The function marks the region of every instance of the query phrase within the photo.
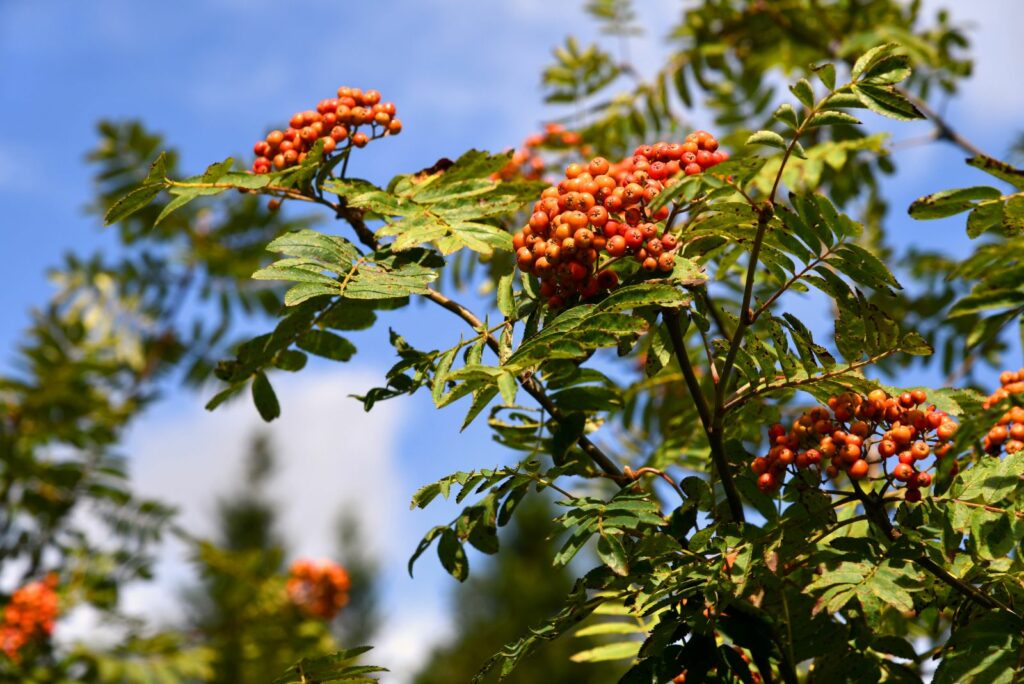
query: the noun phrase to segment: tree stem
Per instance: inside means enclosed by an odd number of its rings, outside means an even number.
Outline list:
[[[745,516],[742,503],[726,458],[722,433],[721,410],[716,410],[713,414],[708,405],[686,349],[680,325],[678,313],[669,309],[662,309],[662,317],[666,324],[675,355],[680,366],[688,389],[695,403],[703,428],[708,439],[715,470],[721,480],[732,519],[736,522],[745,522]]]

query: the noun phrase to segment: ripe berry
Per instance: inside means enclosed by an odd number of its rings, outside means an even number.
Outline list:
[[[850,467],[848,471],[849,476],[853,479],[858,480],[862,479],[868,475],[869,466],[866,460],[861,459],[853,463]]]
[[[912,466],[901,462],[896,465],[893,469],[893,476],[898,480],[905,482],[911,479],[914,473],[914,470]]]

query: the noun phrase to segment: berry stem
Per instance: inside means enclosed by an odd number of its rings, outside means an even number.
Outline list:
[[[645,474],[651,474],[660,477],[670,484],[679,496],[681,500],[686,501],[686,496],[673,478],[663,471],[652,467],[643,467],[633,472],[635,478]]]

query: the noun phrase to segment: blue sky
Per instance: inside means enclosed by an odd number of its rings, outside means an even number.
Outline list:
[[[115,240],[82,210],[93,192],[84,154],[95,142],[94,125],[101,118],[139,118],[181,149],[183,167],[195,171],[229,155],[247,155],[253,141],[268,127],[324,97],[343,84],[377,88],[397,104],[406,130],[354,159],[353,173],[379,182],[473,147],[498,150],[513,146],[550,114],[541,103],[539,73],[567,31],[591,38],[594,32],[575,2],[516,1],[492,3],[451,0],[358,3],[315,1],[293,6],[267,0],[211,0],[168,3],[3,0],[0,5],[0,207],[0,238],[6,258],[0,276],[0,365],[10,367],[13,345],[28,322],[28,309],[43,304],[51,294],[44,272],[66,252],[113,248]],[[452,515],[452,508],[409,513],[408,496],[421,484],[456,469],[493,465],[505,457],[491,443],[483,423],[458,438],[459,409],[436,413],[424,395],[387,407],[369,420],[346,394],[367,389],[391,361],[383,330],[354,337],[362,353],[345,367],[318,365],[281,386],[285,417],[272,433],[286,464],[275,495],[290,502],[286,525],[302,553],[329,554],[332,507],[316,503],[346,499],[380,524],[373,547],[386,565],[389,639],[383,654],[396,669],[408,668],[429,638],[444,633],[444,593],[451,585],[429,555],[422,560],[415,583],[405,577],[404,562],[421,533]],[[211,494],[228,489],[257,417],[242,403],[215,417],[201,411],[202,398],[174,390],[132,430],[126,447],[142,490],[180,503],[186,520],[200,527],[209,519]],[[954,5],[953,15],[973,24],[978,65],[961,98],[942,105],[947,116],[984,150],[1003,154],[1020,128],[1024,91],[998,87],[1010,60],[1022,57],[1016,28],[1024,23],[1024,4],[1013,0],[987,0]],[[939,189],[987,182],[962,164],[963,153],[945,144],[898,151],[899,175],[891,180],[890,236],[897,246],[924,239],[958,253],[968,249],[961,218],[917,224],[903,210],[916,197]],[[456,337],[458,321],[420,306],[412,314],[391,316],[386,321],[426,344]],[[133,599],[139,609],[174,606],[173,587],[186,579],[186,568],[169,553],[164,581]],[[661,28],[654,28],[630,49],[641,70],[658,62]],[[675,1],[640,2],[645,26],[669,27]],[[892,131],[896,141],[927,133],[927,124],[893,126],[868,115],[871,128]],[[691,114],[697,125],[705,123],[699,111]]]

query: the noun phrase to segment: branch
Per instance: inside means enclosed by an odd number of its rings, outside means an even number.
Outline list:
[[[469,309],[457,302],[434,290],[428,290],[424,297],[453,313],[483,335],[487,346],[500,357],[500,348],[497,339],[487,332],[485,324]],[[621,485],[629,481],[615,462],[585,435],[581,435],[577,440],[577,444],[600,469],[610,478]],[[376,250],[379,245],[372,231],[366,224],[361,210],[346,206],[343,200],[337,207],[337,216],[350,224],[363,244],[371,249]],[[534,398],[556,422],[563,424],[566,420],[565,416],[546,394],[541,384],[528,373],[524,373],[516,378],[526,392]]]
[[[659,469],[651,467],[643,467],[633,472],[633,478],[636,479],[645,474],[651,474],[660,477],[664,480],[669,483],[679,496],[681,500],[686,501],[686,497],[680,487],[670,475]]]
[[[752,313],[750,309],[759,255],[767,230],[770,218],[775,214],[770,203],[758,208],[758,224],[748,265],[738,322],[733,334],[723,365],[720,371],[720,381],[717,394],[716,405],[720,407],[723,401],[729,378],[746,330],[752,322]]]
[[[622,471],[604,452],[585,435],[581,435],[576,442],[581,448],[602,471],[615,481],[621,484],[627,481]],[[524,373],[516,378],[521,385],[552,417],[556,422],[563,423],[566,417],[546,394],[542,386],[528,373]],[[423,296],[457,315],[476,330],[486,330],[485,324],[468,309],[457,302],[434,290],[428,290],[428,293]],[[486,344],[495,354],[499,354],[499,343],[492,335],[488,334],[485,338]]]
[[[702,391],[685,346],[677,312],[669,309],[662,309],[662,316],[665,321],[676,358],[680,366],[689,391],[694,400],[703,427],[708,439],[715,468],[722,482],[731,516],[735,522],[743,522],[745,518],[742,502],[730,471],[724,449],[720,426],[716,427],[716,414],[713,414]]]
[[[902,88],[896,88],[900,93],[909,100],[936,126],[935,137],[941,140],[945,140],[956,145],[973,156],[984,156],[984,152],[959,133],[937,112],[924,100]]]
[[[678,312],[664,307],[661,312],[667,328],[674,353],[683,374],[684,380],[696,406],[699,417],[706,433],[710,431],[712,423],[712,415],[691,362],[683,340]]]

